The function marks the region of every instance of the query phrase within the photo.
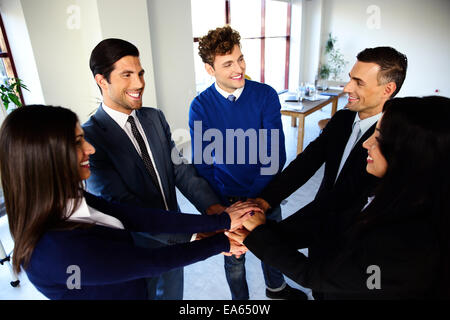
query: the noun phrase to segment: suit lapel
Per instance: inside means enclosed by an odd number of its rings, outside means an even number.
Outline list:
[[[376,125],[376,123],[370,127],[358,141],[350,153],[342,169],[341,175],[344,175],[345,173],[344,171],[348,170],[348,167],[355,167],[354,162],[357,161],[362,161],[364,158],[364,153],[367,153],[366,152],[362,145],[364,142],[366,140],[372,135],[375,129]]]
[[[142,172],[144,177],[149,177],[145,179],[147,183],[153,185],[151,181],[142,159],[135,148],[128,136],[124,131],[103,109],[101,104],[94,116],[94,118],[102,130],[104,136],[105,150],[115,150],[111,153],[114,158],[114,162],[121,164],[118,169],[123,177],[127,177],[126,181],[130,182],[129,185],[133,190],[137,188],[137,184],[132,182],[139,178],[136,176],[136,167]],[[142,183],[139,183],[138,189],[142,189]]]
[[[334,184],[336,177],[337,172],[339,168],[340,162],[342,158],[345,147],[350,136],[352,131],[352,125],[354,121],[356,114],[355,112],[347,111],[348,116],[345,117],[340,124],[335,133],[333,133],[334,137],[332,144],[335,145],[330,158],[335,160],[330,161],[330,173],[333,174],[328,176],[332,179],[331,183]]]

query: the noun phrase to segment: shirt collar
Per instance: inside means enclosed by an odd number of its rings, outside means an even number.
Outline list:
[[[233,95],[236,97],[236,101],[239,98],[243,91],[245,86],[245,81],[243,87],[237,89],[232,93],[227,92],[219,87],[217,84],[217,82],[215,82],[215,87],[218,92],[226,99],[227,99],[229,95]]]
[[[354,121],[354,122],[359,121],[360,129],[362,134],[363,134],[375,123],[381,118],[382,114],[383,113],[379,113],[375,115],[370,117],[363,120],[360,119],[358,114],[357,112]]]
[[[124,129],[129,117],[129,115],[113,109],[109,107],[103,102],[102,103],[103,109],[122,129]],[[136,120],[136,114],[135,110],[133,110],[130,115],[134,117]]]
[[[70,219],[77,218],[87,218],[91,216],[87,203],[84,197],[83,197],[80,202],[78,207],[72,215],[71,216],[70,213],[73,209],[75,203],[75,199],[70,199],[68,202],[66,214],[67,218],[70,215]]]

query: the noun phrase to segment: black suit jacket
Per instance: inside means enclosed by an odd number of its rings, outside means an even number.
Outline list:
[[[366,165],[367,151],[362,146],[363,142],[374,133],[376,124],[369,128],[359,140],[348,157],[336,182],[336,176],[345,147],[351,134],[353,124],[356,113],[348,110],[339,110],[332,118],[318,138],[311,142],[304,151],[297,156],[277,177],[273,179],[259,196],[264,199],[273,207],[277,205],[309,180],[321,166],[325,164],[324,176],[316,196],[317,199],[330,195],[333,190],[335,200],[343,204],[349,199],[362,193],[368,189],[372,188],[377,179],[366,172]]]
[[[244,245],[265,263],[278,269],[284,274],[301,285],[310,288],[315,292],[321,292],[324,299],[407,299],[450,298],[447,296],[438,296],[438,291],[443,259],[437,235],[431,221],[429,210],[406,210],[400,212],[388,206],[385,210],[388,219],[354,237],[349,237],[350,231],[355,225],[357,216],[364,213],[360,213],[365,201],[361,198],[355,201],[353,205],[345,210],[329,210],[321,203],[314,201],[286,219],[278,223],[269,222],[254,229],[244,241]],[[308,257],[297,250],[309,247]],[[378,275],[379,287],[376,287]],[[313,248],[314,255],[310,255]]]
[[[91,175],[87,182],[87,190],[94,195],[100,196],[108,200],[146,207],[165,209],[158,192],[140,156],[125,132],[103,109],[101,104],[97,111],[83,126],[86,140],[96,148],[96,153],[90,156]],[[198,175],[193,165],[185,162],[174,162],[173,158],[178,152],[172,139],[170,129],[162,112],[157,109],[143,107],[135,112],[145,132],[149,146],[152,152],[156,168],[160,176],[162,187],[170,211],[179,211],[176,195],[176,187],[192,202],[202,214],[210,205],[221,202],[206,180]],[[168,243],[189,241],[191,234],[173,236],[159,235],[154,236],[159,240]]]

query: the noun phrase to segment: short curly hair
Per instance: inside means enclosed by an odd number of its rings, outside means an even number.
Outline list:
[[[199,39],[199,55],[202,59],[203,62],[208,64],[213,67],[214,61],[216,55],[224,55],[230,53],[233,49],[235,45],[241,46],[240,43],[240,36],[238,32],[234,30],[228,25],[218,28],[209,31],[207,35],[204,36]]]

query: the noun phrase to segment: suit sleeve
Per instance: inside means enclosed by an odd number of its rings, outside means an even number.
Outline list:
[[[369,233],[359,242],[354,250],[341,250],[338,255],[333,255],[331,250],[313,258],[309,258],[299,251],[295,245],[285,237],[286,230],[268,225],[263,225],[254,229],[252,233],[245,239],[244,244],[259,258],[264,262],[278,269],[284,274],[301,285],[333,296],[353,298],[386,298],[391,299],[420,297],[430,286],[433,281],[433,276],[439,268],[439,250],[435,242],[429,240],[434,238],[431,234],[425,232],[426,238],[416,236],[425,234],[415,228],[411,229],[405,234],[398,230],[398,225],[382,230]]]
[[[286,198],[294,192],[310,179],[321,166],[325,163],[326,157],[326,153],[330,139],[336,126],[336,116],[331,119],[331,120],[320,135],[306,147],[304,151],[297,156],[285,169],[274,178],[260,194],[259,197],[264,199],[273,207],[280,204],[282,200]]]
[[[220,234],[198,241],[153,249],[137,247],[131,242],[104,236],[100,237],[91,233],[87,233],[83,236],[78,236],[63,248],[57,259],[53,256],[45,258],[55,264],[50,268],[40,268],[40,272],[53,283],[66,284],[67,278],[66,267],[75,264],[81,269],[81,287],[86,286],[104,285],[113,284],[157,276],[172,269],[182,267],[200,261],[224,251],[229,251],[229,241],[224,235]],[[126,232],[119,229],[117,232]]]
[[[115,201],[127,203],[133,203],[140,206],[146,206],[132,191],[127,188],[127,184],[123,181],[117,170],[111,161],[108,155],[104,150],[101,143],[97,141],[99,135],[93,134],[89,134],[90,130],[89,127],[84,127],[87,141],[93,145],[96,150],[94,154],[90,155],[89,159],[91,174],[89,178],[86,182],[86,189],[91,193],[99,196],[109,201]]]
[[[205,213],[208,207],[214,204],[220,203],[220,200],[211,188],[206,180],[201,177],[197,172],[194,166],[186,161],[182,161],[181,163],[174,163],[173,165],[175,177],[175,184],[187,199],[192,202],[197,209],[202,213]],[[158,109],[159,117],[168,141],[170,141],[171,146],[171,150],[177,150],[175,144],[171,138],[170,128],[162,112]]]
[[[229,215],[225,211],[221,214],[211,215],[187,214],[167,211],[161,209],[151,208],[144,208],[122,203],[112,202],[107,201],[99,197],[86,193],[85,196],[89,204],[93,205],[99,211],[115,217],[121,221],[126,230],[138,232],[184,233],[207,232],[221,230],[230,228],[231,220]]]
[[[282,125],[280,109],[281,110],[279,98],[275,90],[274,91],[271,87],[262,111],[262,129],[267,130],[267,151],[261,153],[267,155],[267,163],[263,163],[261,167],[261,174],[254,180],[253,185],[248,189],[253,191],[255,196],[260,193],[265,186],[272,180],[274,176],[282,170],[286,162],[285,138]]]

